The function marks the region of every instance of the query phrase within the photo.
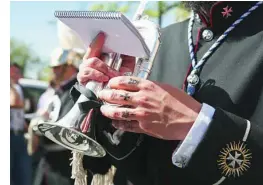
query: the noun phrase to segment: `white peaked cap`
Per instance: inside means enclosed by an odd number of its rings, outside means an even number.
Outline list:
[[[54,67],[62,65],[67,63],[68,60],[69,50],[67,50],[60,48],[55,48],[51,54],[50,63],[50,67]]]

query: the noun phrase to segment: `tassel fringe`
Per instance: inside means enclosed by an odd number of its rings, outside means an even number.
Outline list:
[[[71,159],[72,161],[70,165],[72,166],[72,174],[71,178],[74,179],[75,179],[75,181],[74,185],[87,185],[87,172],[83,167],[83,162],[82,164],[83,158],[83,154],[80,153],[75,151],[72,151],[73,155],[72,159]]]
[[[113,166],[112,165],[107,174],[103,175],[99,174],[95,174],[93,177],[91,185],[113,185],[113,181],[116,170],[117,169]]]
[[[78,152],[74,151],[72,151],[73,155],[71,164],[70,164],[72,167],[72,174],[71,178],[74,179],[75,179],[75,181],[74,185],[87,185],[87,172],[83,167],[83,157],[84,155]],[[98,174],[93,175],[93,179],[92,180],[91,185],[113,185],[113,181],[116,170],[117,169],[113,166],[112,165],[107,174],[104,175]]]

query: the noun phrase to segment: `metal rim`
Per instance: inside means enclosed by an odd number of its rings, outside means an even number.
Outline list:
[[[106,152],[104,148],[96,141],[82,133],[74,129],[63,126],[50,123],[46,122],[42,123],[39,123],[38,125],[38,130],[46,136],[44,137],[46,137],[56,143],[70,150],[79,152],[84,154],[85,155],[95,157],[104,157],[106,154]],[[86,150],[82,150],[72,147],[66,145],[62,142],[60,142],[57,140],[46,135],[46,132],[48,131],[41,131],[39,128],[42,125],[47,125],[54,126],[56,127],[49,129],[51,130],[57,127],[71,131],[78,135],[79,135],[83,137],[87,140],[92,142],[97,146],[99,150],[97,150],[97,155],[91,155],[89,154],[91,153]],[[101,152],[98,152],[99,151]]]

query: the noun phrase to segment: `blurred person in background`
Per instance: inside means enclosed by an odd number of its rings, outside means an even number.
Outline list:
[[[31,157],[28,154],[26,148],[26,141],[24,137],[25,128],[24,109],[24,98],[21,86],[18,83],[18,81],[22,76],[20,68],[17,64],[11,64],[10,67],[10,179],[12,185],[31,185],[32,179]]]
[[[11,63],[10,68],[10,78],[13,83],[13,85],[18,84],[19,79],[23,77],[21,70],[19,65],[15,63]]]
[[[80,50],[68,50],[60,48],[56,48],[51,56],[50,65],[52,69],[53,73],[53,79],[48,90],[47,90],[39,100],[38,107],[38,115],[42,117],[41,120],[51,120],[55,122],[60,119],[67,114],[74,104],[74,102],[70,100],[70,96],[69,92],[72,86],[77,82],[76,75],[78,71],[78,64],[83,57],[84,51]],[[69,185],[74,184],[71,178],[71,167],[70,165],[71,151],[54,143],[48,139],[43,136],[39,138],[39,143],[38,150],[43,150],[43,156],[39,165],[34,182],[34,185],[60,185],[58,184]]]
[[[40,97],[37,104],[37,114],[40,115],[46,119],[48,119],[48,115],[47,112],[48,106],[51,100],[55,93],[56,83],[53,78],[51,81],[50,79],[49,85],[47,89]]]

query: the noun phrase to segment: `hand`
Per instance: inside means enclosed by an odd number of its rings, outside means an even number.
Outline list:
[[[111,78],[108,84],[111,89],[105,89],[99,92],[99,98],[109,103],[117,104],[122,106],[102,105],[101,110],[102,114],[109,118],[116,120],[113,124],[116,128],[130,132],[143,133],[166,140],[183,140],[197,117],[202,105],[184,92],[167,84],[160,84],[135,77],[123,76]]]
[[[85,85],[88,81],[93,80],[99,82],[107,82],[110,78],[122,75],[126,72],[132,72],[134,68],[135,62],[135,58],[133,57],[125,56],[121,56],[123,61],[122,60],[122,65],[119,71],[117,71],[109,67],[109,66],[103,61],[107,59],[103,56],[101,52],[103,45],[105,41],[105,36],[103,33],[99,33],[92,43],[91,44],[86,53],[83,59],[82,63],[79,67],[79,71],[77,77],[78,81],[83,85]]]

